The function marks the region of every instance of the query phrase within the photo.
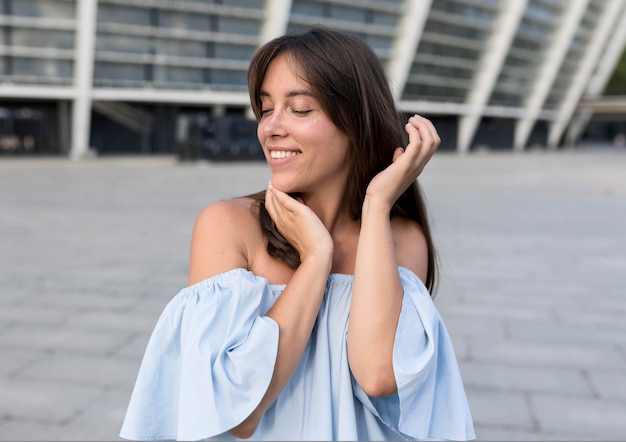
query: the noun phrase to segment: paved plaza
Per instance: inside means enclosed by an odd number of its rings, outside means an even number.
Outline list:
[[[626,149],[582,149],[554,152],[450,154],[437,153],[420,178],[430,207],[441,264],[441,284],[435,300],[453,337],[479,440],[591,441],[626,440]],[[147,339],[165,303],[186,284],[190,236],[195,216],[203,206],[217,199],[246,194],[264,188],[269,176],[264,163],[180,163],[173,157],[113,158],[74,161],[58,158],[0,158],[0,440],[116,440]]]

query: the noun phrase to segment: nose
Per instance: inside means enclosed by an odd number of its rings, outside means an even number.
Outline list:
[[[275,109],[261,119],[259,123],[259,135],[263,135],[264,138],[274,137],[281,136],[285,136],[287,132],[286,127],[284,123],[284,116],[282,111]]]

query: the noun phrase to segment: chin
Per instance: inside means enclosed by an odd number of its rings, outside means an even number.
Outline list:
[[[271,180],[273,186],[277,189],[285,193],[291,194],[301,192],[301,188],[302,187],[290,180],[286,180],[276,177],[272,177]]]

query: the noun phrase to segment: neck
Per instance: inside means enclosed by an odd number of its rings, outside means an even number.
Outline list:
[[[344,207],[342,207],[343,199],[343,195],[339,193],[332,195],[327,195],[319,193],[313,193],[300,195],[304,202],[320,219],[332,236],[336,230],[340,230],[350,221],[351,221]]]

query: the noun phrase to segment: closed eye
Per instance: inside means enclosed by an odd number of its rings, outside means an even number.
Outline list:
[[[311,110],[302,110],[304,111],[296,110],[295,109],[291,111],[298,116],[304,116],[309,114],[313,111]]]

